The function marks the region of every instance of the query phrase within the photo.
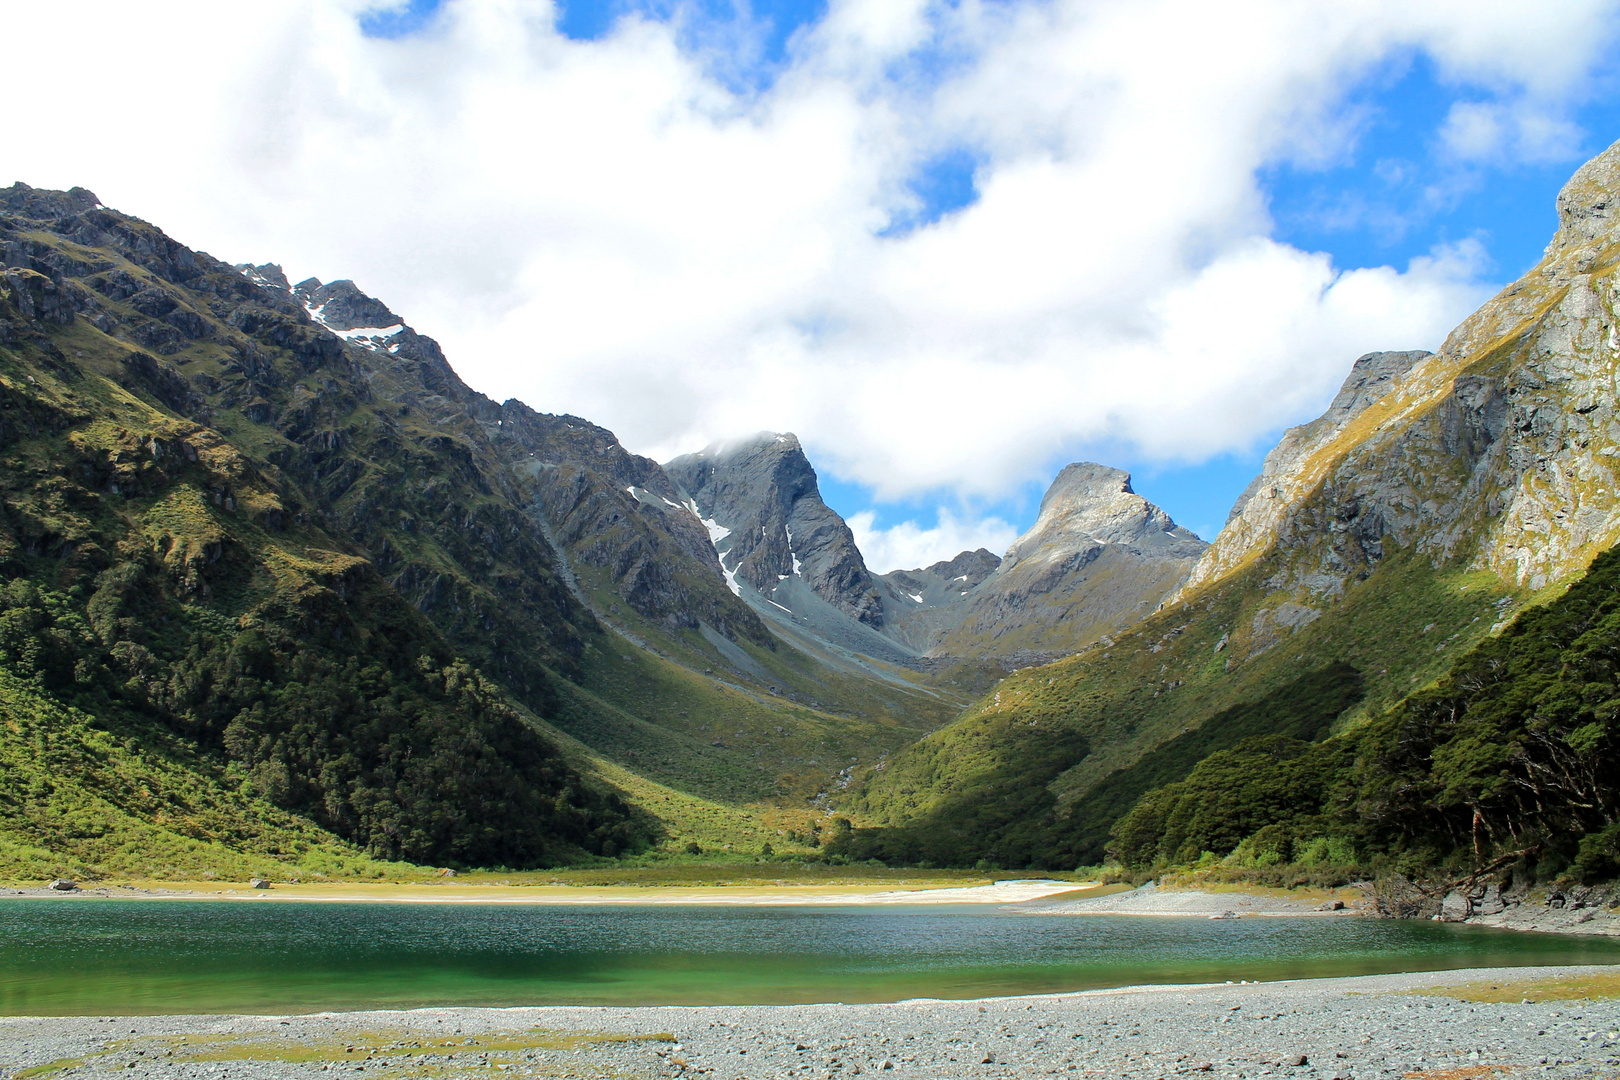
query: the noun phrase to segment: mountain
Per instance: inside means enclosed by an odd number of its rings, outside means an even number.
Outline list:
[[[1288,429],[1264,460],[1261,471],[1240,494],[1227,518],[1228,524],[1239,515],[1264,486],[1269,497],[1275,497],[1277,493],[1271,490],[1281,476],[1293,474],[1309,457],[1339,433],[1368,407],[1393,390],[1396,380],[1407,374],[1416,363],[1430,357],[1432,353],[1421,351],[1377,352],[1363,355],[1353,363],[1351,371],[1325,413],[1311,423]]]
[[[991,576],[1002,563],[1001,557],[982,548],[960,553],[952,559],[939,561],[925,568],[892,571],[874,578],[883,598],[885,632],[920,654],[927,654],[945,633],[959,622],[978,586]]]
[[[267,856],[289,855],[254,804],[317,847],[416,862],[535,865],[647,846],[658,830],[612,791],[587,781],[565,754],[452,645],[465,613],[438,624],[393,586],[356,537],[349,495],[374,467],[372,450],[406,438],[340,339],[315,329],[300,307],[141,223],[104,209],[89,191],[39,192],[19,185],[0,193],[0,254],[7,264],[0,310],[0,565],[6,578],[3,649],[7,727],[54,739],[69,772],[41,771],[43,761],[7,737],[8,773],[29,781],[7,786],[7,842],[34,851],[52,836],[92,842],[115,820],[203,843],[257,832]],[[544,665],[571,666],[588,619],[557,585],[550,551],[518,540],[506,545],[509,611],[543,605],[556,614],[532,628],[522,656],[487,649],[488,670],[506,675],[524,700],[545,701],[553,678]],[[413,515],[415,541],[393,561],[402,566],[429,544],[444,559],[438,519],[454,518],[458,537],[512,526],[495,506],[466,507],[441,492],[431,510],[403,483],[373,512]],[[418,435],[406,461],[417,479],[430,479],[458,449]],[[110,746],[112,774],[145,771],[161,784],[96,783],[88,792],[71,790]]]
[[[960,618],[931,649],[940,655],[973,655],[993,652],[1017,663],[1040,662],[1077,651],[1140,620],[1183,583],[1207,545],[1131,489],[1129,473],[1094,463],[1075,463],[1062,470],[1044,496],[1036,523],[1010,547],[998,567],[967,595]]]
[[[1620,147],[1619,143],[1579,170],[1558,196],[1559,228],[1540,264],[1462,323],[1436,353],[1375,354],[1357,361],[1344,390],[1321,418],[1289,433],[1176,595],[1159,611],[1080,655],[1012,675],[961,718],[857,779],[847,805],[875,827],[857,838],[859,852],[933,849],[958,862],[981,858],[1009,865],[1070,865],[1101,860],[1111,826],[1143,788],[1138,766],[1174,740],[1249,707],[1271,716],[1312,716],[1313,739],[1375,723],[1507,625],[1527,606],[1551,599],[1620,537],[1620,424],[1614,393],[1616,259],[1620,256]],[[1180,753],[1148,770],[1152,784],[1175,782],[1195,765],[1196,757]],[[1231,735],[1199,746],[1203,754],[1220,753],[1257,730],[1247,721],[1222,722]],[[969,809],[979,814],[970,830],[953,826]],[[1017,803],[1017,815],[990,811]]]
[[[1069,868],[1115,855],[1142,871],[1195,861],[1249,869],[1355,861],[1362,871],[1522,863],[1536,874],[1599,873],[1614,860],[1615,606],[1620,512],[1617,401],[1620,143],[1580,170],[1558,197],[1559,229],[1540,264],[1466,320],[1437,351],[1363,355],[1322,417],[1287,433],[1208,547],[1132,491],[1125,472],[1079,462],[1058,475],[1033,526],[1002,558],[982,549],[919,569],[872,574],[794,437],[768,433],[658,465],[588,420],[491,400],[461,383],[439,346],[350,281],[291,283],[275,264],[228,266],[83,191],[0,190],[0,763],[0,873],[387,875],[402,863],[523,867],[699,846],[811,854],[830,811],[851,815],[822,853],[897,861]]]
[[[206,859],[258,859],[264,865],[371,867],[370,858],[517,867],[685,843],[792,846],[777,830],[808,837],[820,799],[854,763],[900,747],[961,709],[962,693],[917,671],[825,661],[784,643],[727,586],[706,530],[657,463],[628,453],[600,426],[486,398],[461,383],[438,346],[349,281],[289,283],[276,265],[230,267],[77,190],[52,193],[18,185],[0,192],[0,381],[0,573],[10,585],[0,679],[7,767],[36,768],[26,731],[59,731],[64,771],[0,809],[0,852],[53,873],[128,868],[129,832],[161,827],[180,870]],[[143,785],[113,785],[89,763],[109,757],[115,772],[149,777]]]
[[[717,444],[666,463],[665,470],[708,529],[722,568],[735,593],[743,583],[767,597],[790,581],[857,621],[875,629],[883,625],[882,604],[848,525],[821,500],[817,478],[795,435],[762,433],[739,443]]]
[[[868,569],[846,522],[822,500],[813,468],[795,435],[763,432],[749,439],[712,446],[666,463],[665,470],[710,533],[728,584],[770,624],[809,643],[898,665],[984,660],[1013,665],[1068,654],[1141,618],[1182,583],[1205,545],[1131,490],[1128,473],[1091,463],[1069,465],[1046,492],[1036,524],[1001,558],[987,551],[967,552],[929,567],[874,575]]]

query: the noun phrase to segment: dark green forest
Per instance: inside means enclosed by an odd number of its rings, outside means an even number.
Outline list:
[[[1335,719],[1361,698],[1359,673],[1333,662],[1247,704],[1223,711],[1118,770],[1061,810],[1045,784],[1086,751],[1082,743],[1035,747],[1035,734],[1017,734],[1028,746],[1009,748],[988,782],[955,794],[946,811],[896,827],[852,830],[835,838],[836,849],[856,858],[1055,869],[1114,862],[1137,874],[1192,866],[1342,868],[1342,877],[1373,869],[1412,874],[1521,866],[1542,878],[1567,873],[1589,880],[1620,875],[1620,769],[1615,768],[1620,711],[1620,551],[1609,551],[1561,597],[1523,613],[1514,623],[1459,658],[1440,681],[1346,732],[1324,739]]]
[[[27,269],[7,270],[0,293],[0,672],[18,692],[0,695],[1,815],[42,851],[53,843],[37,823],[55,819],[75,785],[100,798],[101,778],[52,775],[47,744],[60,733],[115,749],[114,770],[146,759],[184,762],[213,800],[209,812],[245,835],[270,806],[312,823],[373,858],[439,865],[535,867],[635,850],[652,840],[653,826],[615,794],[588,785],[504,692],[478,670],[334,523],[330,450],[353,436],[341,430],[312,431],[308,442],[266,446],[231,434],[239,421],[224,409],[291,386],[306,404],[300,417],[347,409],[356,426],[370,417],[365,379],[348,363],[338,339],[295,323],[296,306],[136,221],[93,207],[93,198],[11,189],[8,200],[65,216],[56,224],[105,247],[42,244],[8,218],[0,221],[10,255],[83,277],[85,284]],[[188,339],[216,361],[221,374],[186,377],[168,362],[99,331],[116,319],[170,353]],[[219,837],[193,811],[142,805],[131,820],[163,818],[176,833],[210,843]],[[514,678],[531,706],[547,701],[542,668]],[[153,799],[151,782],[120,786],[125,802]],[[65,757],[93,769],[97,754],[60,749]],[[219,413],[197,388],[219,394]]]
[[[1203,761],[1185,780],[1151,792],[1116,826],[1112,851],[1128,867],[1143,869],[1196,861],[1206,851],[1223,857],[1241,846],[1251,859],[1288,863],[1311,857],[1382,863],[1405,872],[1523,865],[1543,878],[1568,871],[1588,881],[1620,875],[1620,770],[1615,766],[1620,690],[1620,550],[1604,553],[1560,599],[1523,613],[1511,626],[1458,659],[1445,677],[1362,727],[1317,745],[1278,735],[1251,739]]]
[[[995,747],[997,767],[957,793],[938,810],[899,827],[853,830],[841,848],[853,857],[905,861],[927,860],[939,865],[972,865],[980,859],[987,865],[1063,869],[1103,863],[1111,827],[1150,790],[1187,776],[1207,756],[1257,734],[1278,733],[1303,741],[1321,737],[1343,711],[1361,699],[1361,675],[1348,664],[1334,663],[1299,677],[1254,701],[1229,708],[1152,750],[1129,767],[1110,773],[1080,798],[1061,809],[1047,785],[1088,753],[1088,745],[1079,735],[1052,727],[1030,727],[1013,717],[986,732],[986,742]]]

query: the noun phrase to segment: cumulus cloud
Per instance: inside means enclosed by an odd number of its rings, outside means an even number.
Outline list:
[[[1441,138],[1467,160],[1503,153],[1567,154],[1579,134],[1554,122],[1610,39],[1615,0],[1532,5],[1504,0],[1239,0],[1218,6],[1191,0],[832,0],[823,21],[802,31],[766,88],[726,76],[730,58],[672,24],[628,16],[597,42],[563,38],[549,0],[449,0],[426,30],[395,41],[360,34],[364,0],[300,0],[254,5],[178,0],[160,5],[60,0],[7,11],[13,42],[73,41],[71,65],[52,47],[11,49],[8,82],[37,89],[9,113],[0,171],[41,186],[81,185],[227,260],[280,260],[295,276],[351,277],[443,343],[458,369],[478,389],[606,423],[632,448],[662,458],[761,427],[798,432],[818,465],[890,499],[947,489],[969,504],[1044,477],[1053,458],[1107,442],[1168,463],[1238,449],[1321,406],[1356,355],[1373,348],[1433,347],[1483,296],[1480,251],[1453,247],[1404,267],[1338,272],[1327,257],[1275,242],[1255,173],[1268,162],[1328,160],[1352,137],[1344,96],[1389,56],[1425,51],[1445,78],[1478,90],[1450,116]],[[953,150],[977,162],[974,203],[908,232],[888,228],[916,215],[915,170]],[[867,533],[899,563],[940,557],[951,527],[988,539],[1001,523]]]
[[[869,569],[878,574],[898,569],[918,569],[965,551],[984,548],[999,556],[1006,551],[1018,534],[1014,526],[997,517],[970,519],[953,514],[947,507],[937,509],[937,524],[930,528],[919,527],[914,520],[883,528],[877,527],[875,511],[865,510],[850,516],[848,522]]]

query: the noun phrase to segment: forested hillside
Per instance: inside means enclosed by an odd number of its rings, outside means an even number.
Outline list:
[[[1319,420],[1287,432],[1179,593],[1153,615],[1077,656],[1015,673],[962,717],[864,774],[849,804],[870,826],[849,836],[852,852],[1054,868],[1101,862],[1117,821],[1119,855],[1137,868],[1228,855],[1243,842],[1242,858],[1396,858],[1408,864],[1505,858],[1518,851],[1556,868],[1585,834],[1608,836],[1611,810],[1581,770],[1617,771],[1597,712],[1554,738],[1534,719],[1497,718],[1458,741],[1417,735],[1460,699],[1411,696],[1445,675],[1472,687],[1490,672],[1502,701],[1534,698],[1547,674],[1507,664],[1493,635],[1552,597],[1620,538],[1620,410],[1612,382],[1620,235],[1611,210],[1620,196],[1620,144],[1580,168],[1558,196],[1559,229],[1540,264],[1459,325],[1438,352],[1377,353],[1358,359],[1339,396]],[[1346,738],[1312,742],[1330,731],[1376,733],[1411,722],[1393,744],[1410,756],[1384,774],[1358,763],[1351,789],[1368,833],[1311,824],[1335,812],[1325,779],[1352,768]],[[989,828],[955,830],[962,794],[970,792]],[[1070,746],[1068,757],[1015,751],[997,733],[1013,732],[1036,747]],[[1449,675],[1459,655],[1483,657],[1468,675]],[[1608,696],[1598,682],[1570,693]],[[1396,820],[1411,834],[1377,831]]]
[[[57,728],[58,739],[97,730],[111,734],[130,762],[162,757],[218,778],[191,791],[172,784],[161,818],[191,836],[184,796],[216,794],[217,809],[250,827],[252,799],[289,811],[377,857],[429,863],[543,865],[586,851],[610,851],[651,841],[652,830],[611,793],[592,788],[352,545],[334,533],[318,503],[269,458],[256,461],[211,424],[215,411],[174,366],[103,332],[122,320],[154,346],[196,339],[239,376],[235,394],[286,381],[312,382],[309,400],[363,410],[367,403],[339,343],[318,337],[272,306],[253,303],[259,290],[233,271],[192,256],[140,224],[97,209],[88,197],[70,194],[65,205],[24,204],[30,213],[67,215],[82,239],[100,239],[102,248],[46,247],[13,226],[4,235],[8,263],[0,323],[0,559],[8,583],[0,594],[0,667],[18,682],[3,704],[13,736],[29,729],[45,740],[52,716],[90,717],[93,726]],[[8,754],[7,817],[26,833],[80,777]],[[169,278],[185,281],[194,297],[216,297],[256,333],[225,329],[159,286]],[[83,284],[14,264],[37,257],[79,270]],[[104,254],[117,246],[146,256],[146,266]]]
[[[1251,866],[1295,862],[1383,863],[1412,873],[1438,866],[1464,870],[1521,863],[1545,877],[1570,868],[1585,878],[1620,875],[1620,602],[1620,551],[1609,551],[1561,598],[1525,613],[1499,637],[1486,640],[1455,662],[1442,679],[1374,719],[1338,737],[1314,744],[1280,731],[1247,739],[1200,762],[1187,778],[1149,793],[1115,826],[1113,852],[1127,867],[1142,869],[1197,862],[1208,854]]]
[[[6,715],[0,823],[8,873],[191,873],[249,864],[373,868],[377,858],[435,865],[528,867],[698,843],[764,845],[776,817],[808,840],[814,798],[859,754],[899,746],[960,709],[963,700],[912,672],[851,675],[784,648],[725,586],[706,534],[654,462],[627,454],[603,428],[470,392],[435,345],[348,282],[289,285],[274,266],[232,268],[76,191],[48,193],[17,184],[0,200],[0,548],[0,711]]]

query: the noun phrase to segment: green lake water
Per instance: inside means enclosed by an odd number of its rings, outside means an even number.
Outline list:
[[[1222,921],[1194,918],[1022,915],[965,907],[803,907],[452,905],[19,899],[0,901],[0,1015],[285,1012],[454,1005],[803,1003],[892,1001],[916,997],[958,998],[1066,991],[1134,984],[1322,977],[1481,966],[1620,963],[1620,941],[1510,932],[1448,924],[1335,918],[1252,918]]]

